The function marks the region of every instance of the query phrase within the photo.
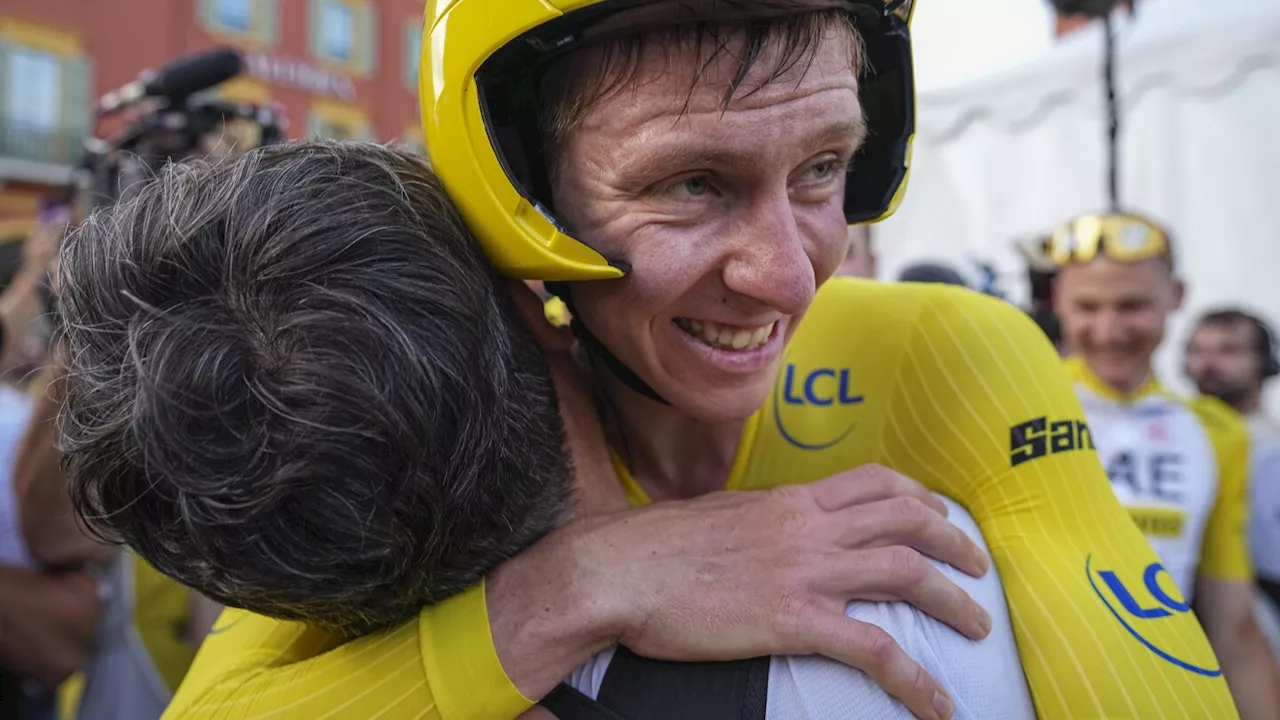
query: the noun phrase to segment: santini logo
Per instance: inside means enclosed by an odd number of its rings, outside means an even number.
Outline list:
[[[1194,622],[1189,605],[1180,597],[1164,567],[1156,562],[1146,567],[1141,577],[1123,577],[1118,571],[1093,569],[1090,555],[1086,560],[1085,571],[1089,582],[1096,595],[1128,634],[1149,651],[1164,661],[1189,672],[1208,677],[1218,677],[1223,673],[1205,639],[1200,649],[1162,647],[1158,640],[1161,625],[1176,622]],[[1162,576],[1170,589],[1166,590],[1160,581]]]
[[[1078,420],[1067,420],[1051,421],[1044,417],[1040,417],[1010,427],[1010,464],[1016,466],[1052,454],[1095,448],[1086,422]]]
[[[789,362],[784,369],[782,378],[775,385],[773,412],[775,423],[782,437],[790,444],[800,449],[814,451],[832,447],[844,440],[854,429],[856,422],[838,409],[863,404],[864,396],[853,391],[850,369],[820,368],[801,370]]]

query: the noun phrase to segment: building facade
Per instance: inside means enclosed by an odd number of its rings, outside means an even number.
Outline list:
[[[244,73],[213,91],[230,100],[277,104],[288,114],[290,137],[372,138],[403,141],[420,148],[416,86],[423,0],[5,0],[0,7],[0,245],[26,237],[42,203],[56,197],[69,180],[92,123],[91,105],[102,95],[135,79],[142,70],[159,68],[174,57],[226,44],[240,50],[245,60]]]

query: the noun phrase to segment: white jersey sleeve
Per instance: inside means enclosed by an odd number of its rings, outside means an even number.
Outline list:
[[[1250,419],[1251,440],[1253,444],[1249,479],[1251,508],[1250,527],[1250,547],[1257,574],[1271,582],[1280,582],[1280,431],[1269,419],[1257,417]]]
[[[978,580],[941,563],[934,564],[989,612],[993,621],[992,631],[985,640],[976,643],[906,603],[850,602],[845,612],[850,618],[878,626],[890,634],[916,662],[940,682],[956,704],[955,720],[1008,720],[1036,718],[1015,641],[1010,616],[998,575],[994,569]],[[908,719],[913,715],[862,672],[821,656],[777,656],[771,660],[766,711],[769,720]],[[605,651],[574,672],[568,683],[591,698],[596,698],[613,655],[613,649]],[[950,511],[949,519],[984,549],[988,549],[976,523],[970,514],[948,498],[941,498]]]

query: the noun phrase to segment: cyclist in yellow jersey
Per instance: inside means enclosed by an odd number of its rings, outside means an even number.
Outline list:
[[[1183,399],[1162,387],[1152,373],[1151,356],[1163,339],[1167,315],[1180,305],[1184,288],[1174,274],[1172,244],[1166,231],[1148,218],[1131,214],[1114,213],[1079,217],[1061,227],[1049,243],[1049,255],[1059,267],[1054,294],[1066,341],[1074,353],[1067,363],[1113,489],[1162,559],[1163,571],[1147,577],[1157,603],[1138,603],[1144,615],[1185,614],[1193,603],[1221,664],[1243,718],[1280,717],[1280,674],[1255,618],[1252,591],[1253,574],[1246,541],[1247,511],[1248,434],[1242,419],[1226,405],[1212,398]]]
[[[497,267],[514,276],[578,282],[556,290],[570,303],[618,421],[607,428],[634,499],[690,497],[718,489],[751,489],[836,477],[846,522],[832,523],[809,485],[783,492],[716,495],[573,522],[501,567],[481,586],[423,611],[415,622],[359,640],[233,611],[216,627],[169,712],[170,717],[512,717],[597,651],[617,640],[639,652],[686,660],[743,657],[765,652],[821,652],[865,669],[921,717],[950,715],[936,685],[872,630],[846,620],[847,599],[909,599],[974,637],[981,615],[947,612],[966,603],[912,552],[893,547],[903,526],[859,544],[836,528],[866,532],[915,504],[886,499],[885,474],[848,469],[879,460],[963,501],[977,518],[1000,569],[1031,692],[1042,717],[1233,717],[1234,709],[1206,640],[1189,613],[1142,617],[1125,614],[1157,560],[1107,488],[1070,386],[1036,328],[1011,307],[953,290],[837,283],[818,291],[845,253],[846,225],[888,215],[901,189],[910,137],[909,3],[717,2],[714,9],[756,13],[746,26],[715,17],[676,33],[666,3],[510,2],[496,15],[491,1],[459,0],[428,7],[423,110],[433,162]],[[702,33],[724,31],[751,50],[740,73],[719,62],[686,98],[687,78],[654,84],[651,67],[637,69],[630,92],[592,92],[592,73],[556,71],[541,63],[601,61],[575,45],[599,39],[608,57],[594,68],[627,67],[626,57],[652,58],[634,33],[662,26],[638,37],[664,41],[680,69],[701,68]],[[857,82],[845,17],[856,17],[875,71]],[[562,112],[521,105],[523,88],[559,94]],[[903,588],[883,572],[895,560],[917,579]],[[858,94],[876,101],[860,124]],[[695,14],[712,6],[681,2],[678,9]],[[982,564],[947,557],[980,576]]]

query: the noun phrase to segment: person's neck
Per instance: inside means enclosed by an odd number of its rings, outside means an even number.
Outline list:
[[[740,442],[745,420],[713,424],[693,420],[673,406],[660,403],[635,392],[610,375],[605,382],[605,392],[616,409],[616,417],[606,421],[610,443],[623,458],[636,481],[654,501],[690,498],[725,489]]]
[[[1090,373],[1103,385],[1121,397],[1129,397],[1136,394],[1152,381],[1155,373],[1149,364],[1142,372],[1137,373],[1120,383],[1115,383],[1108,380],[1103,380],[1101,376],[1090,368]]]
[[[1254,390],[1249,393],[1237,403],[1234,409],[1241,414],[1247,416],[1260,414],[1262,409],[1261,396],[1260,390]]]

